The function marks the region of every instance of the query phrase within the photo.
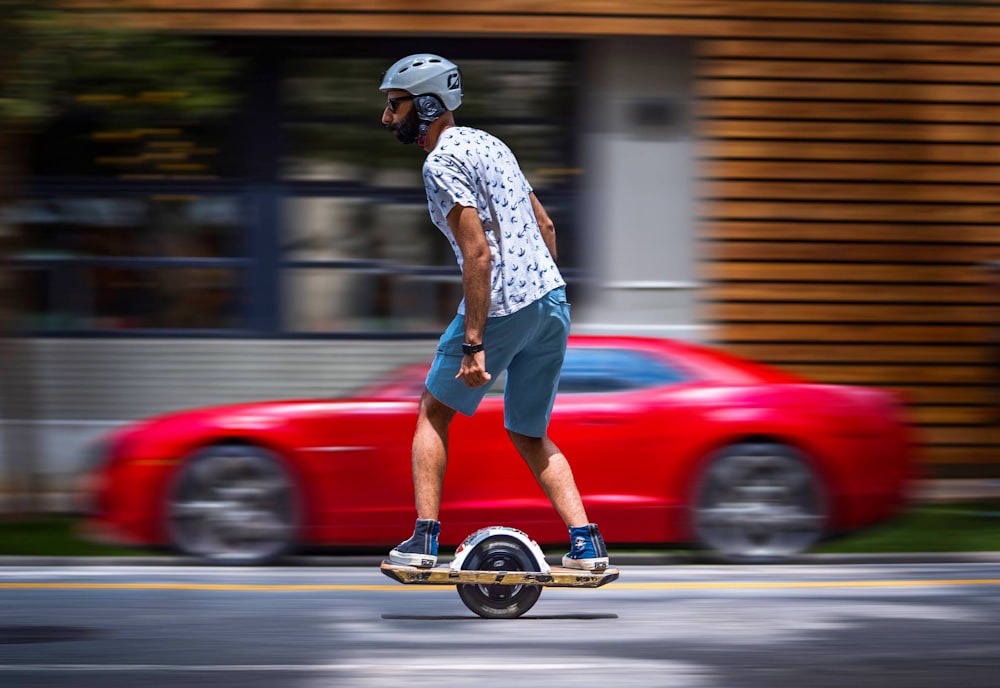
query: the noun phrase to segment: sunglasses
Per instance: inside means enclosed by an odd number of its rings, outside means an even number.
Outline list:
[[[409,95],[396,98],[388,98],[387,101],[386,106],[392,113],[396,113],[400,102],[411,100],[415,97],[413,95]]]

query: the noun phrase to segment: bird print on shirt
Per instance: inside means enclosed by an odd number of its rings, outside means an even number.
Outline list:
[[[533,302],[552,289],[565,284],[541,235],[529,198],[532,189],[517,164],[515,156],[503,142],[486,132],[468,127],[451,127],[442,132],[435,149],[429,153],[424,165],[424,182],[432,221],[449,240],[460,267],[464,264],[460,248],[452,235],[447,217],[456,204],[476,209],[493,258],[492,263],[490,316],[508,315]],[[464,302],[458,310],[464,313]]]

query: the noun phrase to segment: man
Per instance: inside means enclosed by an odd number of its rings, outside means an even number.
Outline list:
[[[608,567],[608,553],[597,526],[589,521],[567,460],[546,434],[571,324],[564,282],[555,263],[556,247],[554,226],[519,167],[513,154],[503,142],[482,130],[456,126],[453,112],[462,103],[461,73],[455,64],[434,54],[417,54],[399,60],[384,74],[380,88],[388,97],[381,121],[403,144],[416,143],[428,153],[422,172],[432,220],[453,246],[461,270],[464,296],[455,319],[441,337],[421,400],[411,453],[417,518],[414,535],[390,552],[391,563],[424,567],[435,566],[437,559],[441,491],[447,460],[447,430],[457,411],[472,416],[495,376],[506,369],[505,422],[509,437],[570,531],[571,550],[563,559],[564,566],[594,571]]]

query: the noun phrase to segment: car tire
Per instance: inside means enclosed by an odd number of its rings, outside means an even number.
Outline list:
[[[297,490],[293,480],[281,461],[272,453],[261,448],[247,445],[217,445],[199,452],[186,462],[173,483],[167,501],[166,513],[167,529],[172,545],[181,552],[207,563],[225,565],[259,565],[271,562],[287,552],[295,542],[299,526]]]
[[[692,505],[692,518],[698,545],[713,551],[728,561],[747,562],[781,561],[808,549],[818,541],[826,529],[827,510],[825,492],[815,471],[800,453],[785,445],[773,443],[740,443],[721,450],[707,462],[698,480]]]

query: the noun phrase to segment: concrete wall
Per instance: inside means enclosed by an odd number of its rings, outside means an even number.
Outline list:
[[[435,340],[398,341],[204,340],[173,339],[167,340],[39,339],[24,342],[33,361],[33,371],[19,371],[26,375],[33,374],[36,405],[31,421],[0,420],[0,452],[10,451],[18,432],[21,446],[33,446],[38,456],[34,468],[49,489],[68,490],[82,467],[88,443],[108,431],[134,420],[179,409],[256,400],[302,398],[328,398],[346,395],[399,366],[433,358]],[[0,490],[5,489],[5,477],[0,470]],[[26,443],[24,432],[33,431]]]
[[[692,43],[689,39],[660,37],[600,38],[589,43],[585,67],[586,79],[578,93],[583,121],[583,146],[586,187],[583,229],[587,262],[596,268],[598,283],[583,313],[576,313],[580,331],[698,338],[694,183],[694,142],[692,132]]]

